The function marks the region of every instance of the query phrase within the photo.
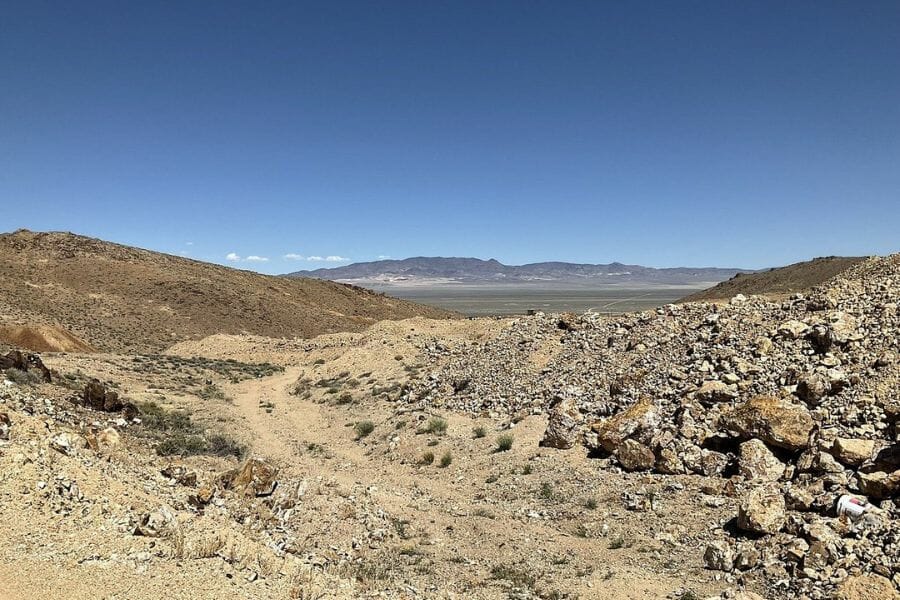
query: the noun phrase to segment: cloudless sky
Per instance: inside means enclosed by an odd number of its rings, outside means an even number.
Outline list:
[[[275,273],[329,265],[306,257],[361,260],[422,255],[493,257],[510,264],[547,260],[638,263],[653,266],[771,266],[818,256],[900,252],[900,2],[487,1],[239,2],[58,2],[6,0],[0,16],[0,229],[68,230],[114,241]]]

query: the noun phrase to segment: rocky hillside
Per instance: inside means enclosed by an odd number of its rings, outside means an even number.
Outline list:
[[[61,325],[88,345],[101,350],[156,350],[184,339],[200,338],[216,333],[247,333],[276,337],[308,337],[327,332],[359,330],[379,320],[423,316],[442,318],[452,313],[375,293],[361,288],[318,280],[272,277],[130,247],[66,233],[38,233],[22,230],[0,236],[0,325]]]
[[[787,294],[804,291],[821,284],[865,259],[861,257],[824,257],[758,272],[752,273],[738,273],[731,278],[710,288],[685,297],[681,302],[688,302],[729,299],[739,294],[747,296],[759,294],[766,295]]]
[[[289,275],[311,277],[364,284],[369,283],[389,284],[394,283],[452,282],[473,284],[482,283],[512,283],[549,282],[597,286],[621,284],[642,285],[701,285],[724,280],[737,274],[750,272],[741,269],[701,267],[697,268],[686,267],[658,269],[636,265],[628,265],[616,262],[607,264],[580,264],[561,262],[544,262],[521,265],[506,265],[494,259],[484,260],[474,258],[416,257],[400,260],[386,260],[358,263],[340,267],[297,272]]]
[[[875,591],[870,597],[896,598],[900,587],[900,352],[900,255],[861,261],[821,286],[779,302],[737,296],[725,305],[698,303],[665,306],[654,311],[607,318],[592,314],[521,318],[494,339],[450,348],[437,341],[430,347],[430,375],[409,388],[402,398],[411,405],[520,419],[531,414],[549,414],[549,425],[542,444],[557,448],[583,447],[605,470],[646,472],[664,478],[686,473],[719,479],[719,484],[707,484],[696,502],[734,507],[730,519],[710,524],[696,540],[708,568],[724,571],[729,581],[763,581],[772,597],[832,598],[849,578],[865,575]],[[870,504],[861,516],[842,514],[836,503],[846,493]],[[632,510],[653,511],[654,498],[636,496],[624,500]]]

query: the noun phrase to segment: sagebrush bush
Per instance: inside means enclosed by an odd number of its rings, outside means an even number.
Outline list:
[[[357,437],[357,439],[361,439],[371,434],[375,428],[375,424],[371,421],[365,420],[356,423],[354,427]]]
[[[497,437],[497,447],[496,452],[502,452],[508,451],[513,447],[514,437],[510,434],[504,434]]]

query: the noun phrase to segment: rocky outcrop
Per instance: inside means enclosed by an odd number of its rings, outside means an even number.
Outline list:
[[[220,477],[220,482],[225,489],[232,490],[240,494],[259,497],[272,495],[278,483],[276,479],[278,471],[272,464],[258,457],[254,457],[245,461],[239,468],[228,471]]]

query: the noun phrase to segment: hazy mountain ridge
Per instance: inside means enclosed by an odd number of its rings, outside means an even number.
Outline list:
[[[401,260],[383,260],[350,264],[345,266],[290,273],[288,277],[310,277],[337,281],[376,282],[380,284],[425,282],[430,281],[452,283],[524,283],[537,281],[602,284],[618,284],[622,283],[641,284],[689,285],[724,281],[739,273],[749,273],[753,271],[735,268],[699,267],[655,268],[616,262],[605,264],[584,264],[553,261],[516,265],[506,265],[494,259],[485,260],[474,258],[448,257],[414,257]]]

